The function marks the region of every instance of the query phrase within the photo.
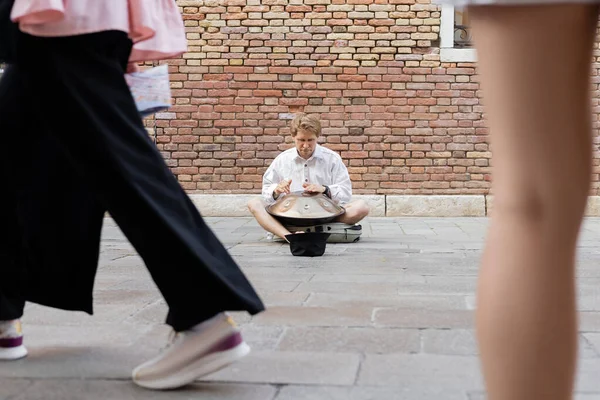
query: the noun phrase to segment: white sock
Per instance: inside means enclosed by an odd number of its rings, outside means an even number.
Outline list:
[[[189,329],[191,331],[198,333],[206,329],[214,323],[225,316],[225,313],[219,313],[213,317],[198,324]]]
[[[5,328],[12,326],[12,325],[16,320],[0,320],[0,329]]]
[[[20,320],[10,320],[6,321],[0,321],[0,334],[4,335],[7,334],[11,335],[12,334],[20,334],[20,326],[18,325],[19,321]]]

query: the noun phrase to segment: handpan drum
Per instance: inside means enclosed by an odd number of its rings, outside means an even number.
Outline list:
[[[277,201],[266,208],[267,212],[275,218],[284,224],[299,226],[306,226],[322,224],[332,221],[337,217],[345,213],[345,209],[334,202],[326,196],[320,193],[293,192],[284,196],[280,196]]]

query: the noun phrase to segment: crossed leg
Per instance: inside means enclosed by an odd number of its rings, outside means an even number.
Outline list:
[[[261,198],[253,198],[248,203],[248,208],[262,228],[280,237],[285,240],[285,236],[290,234],[291,232],[285,228],[282,224],[267,212],[265,208],[265,204]],[[357,200],[344,205],[346,212],[335,220],[339,222],[352,225],[357,223],[368,215],[369,211],[368,207],[363,200]]]
[[[254,198],[249,201],[248,206],[249,209],[261,227],[267,231],[272,233],[287,241],[288,240],[284,237],[292,232],[287,230],[284,226],[266,211],[265,204],[261,198]]]
[[[336,222],[346,223],[344,224],[352,225],[357,223],[366,217],[369,213],[369,209],[365,201],[361,200],[355,200],[344,205],[346,212],[336,219]]]

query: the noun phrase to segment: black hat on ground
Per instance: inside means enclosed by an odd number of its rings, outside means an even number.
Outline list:
[[[305,232],[307,233],[290,234],[285,237],[290,243],[290,247],[291,253],[295,256],[309,256],[307,257],[321,256],[325,253],[327,239],[330,235],[329,233],[315,232]]]

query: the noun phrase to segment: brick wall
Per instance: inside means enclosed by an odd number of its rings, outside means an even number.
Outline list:
[[[349,168],[355,193],[368,194],[486,194],[490,187],[489,150],[479,97],[479,88],[473,64],[441,63],[439,56],[440,9],[423,1],[407,0],[180,0],[189,40],[189,53],[171,63],[175,105],[168,113],[159,114],[155,120],[159,148],[184,187],[190,191],[218,193],[252,193],[260,191],[262,174],[276,155],[291,145],[287,126],[293,112],[319,113],[324,128],[321,143],[340,153]]]

